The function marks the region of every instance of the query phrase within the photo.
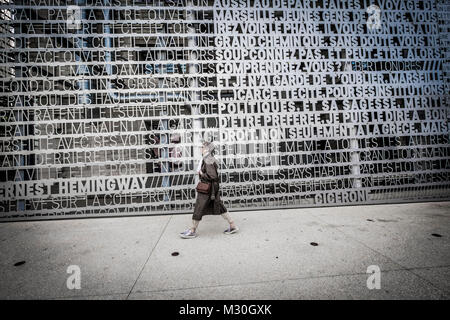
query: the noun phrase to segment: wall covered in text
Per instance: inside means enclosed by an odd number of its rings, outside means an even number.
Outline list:
[[[421,0],[73,0],[0,0],[0,220],[113,216],[192,212],[195,199],[196,169],[202,140],[214,141],[218,148],[222,198],[229,210],[351,205],[440,200],[450,200],[450,136],[449,27],[450,1]]]

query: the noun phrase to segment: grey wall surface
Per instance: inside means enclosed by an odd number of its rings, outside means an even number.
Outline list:
[[[0,23],[0,221],[28,219],[112,216],[192,212],[195,199],[196,169],[200,156],[200,145],[203,140],[214,141],[218,148],[222,197],[229,211],[268,208],[330,206],[441,200],[450,199],[449,88],[449,1],[289,0],[264,1],[254,0],[165,0],[82,0],[64,1],[0,0]]]

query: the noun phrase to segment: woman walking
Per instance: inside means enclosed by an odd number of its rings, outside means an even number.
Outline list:
[[[229,223],[229,227],[223,232],[226,234],[233,234],[239,230],[237,226],[234,223],[220,198],[218,168],[218,161],[214,158],[215,150],[215,145],[211,142],[205,141],[202,145],[202,159],[197,167],[197,171],[201,182],[210,184],[209,193],[203,193],[197,192],[197,196],[192,220],[193,226],[179,234],[183,238],[195,238],[197,235],[197,230],[199,223],[204,215],[221,215]]]

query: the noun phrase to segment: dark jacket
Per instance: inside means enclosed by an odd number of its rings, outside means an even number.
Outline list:
[[[211,183],[210,192],[209,194],[197,193],[196,203],[195,204],[194,213],[192,219],[197,220],[201,220],[203,215],[218,215],[223,213],[227,211],[220,197],[219,181],[218,168],[216,163],[210,164],[206,164],[204,161],[201,167],[202,174],[199,173],[200,181],[207,183]]]

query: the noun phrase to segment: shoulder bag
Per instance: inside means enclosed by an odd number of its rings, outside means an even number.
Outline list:
[[[211,185],[210,183],[205,183],[200,181],[197,185],[196,190],[200,193],[209,194]]]

